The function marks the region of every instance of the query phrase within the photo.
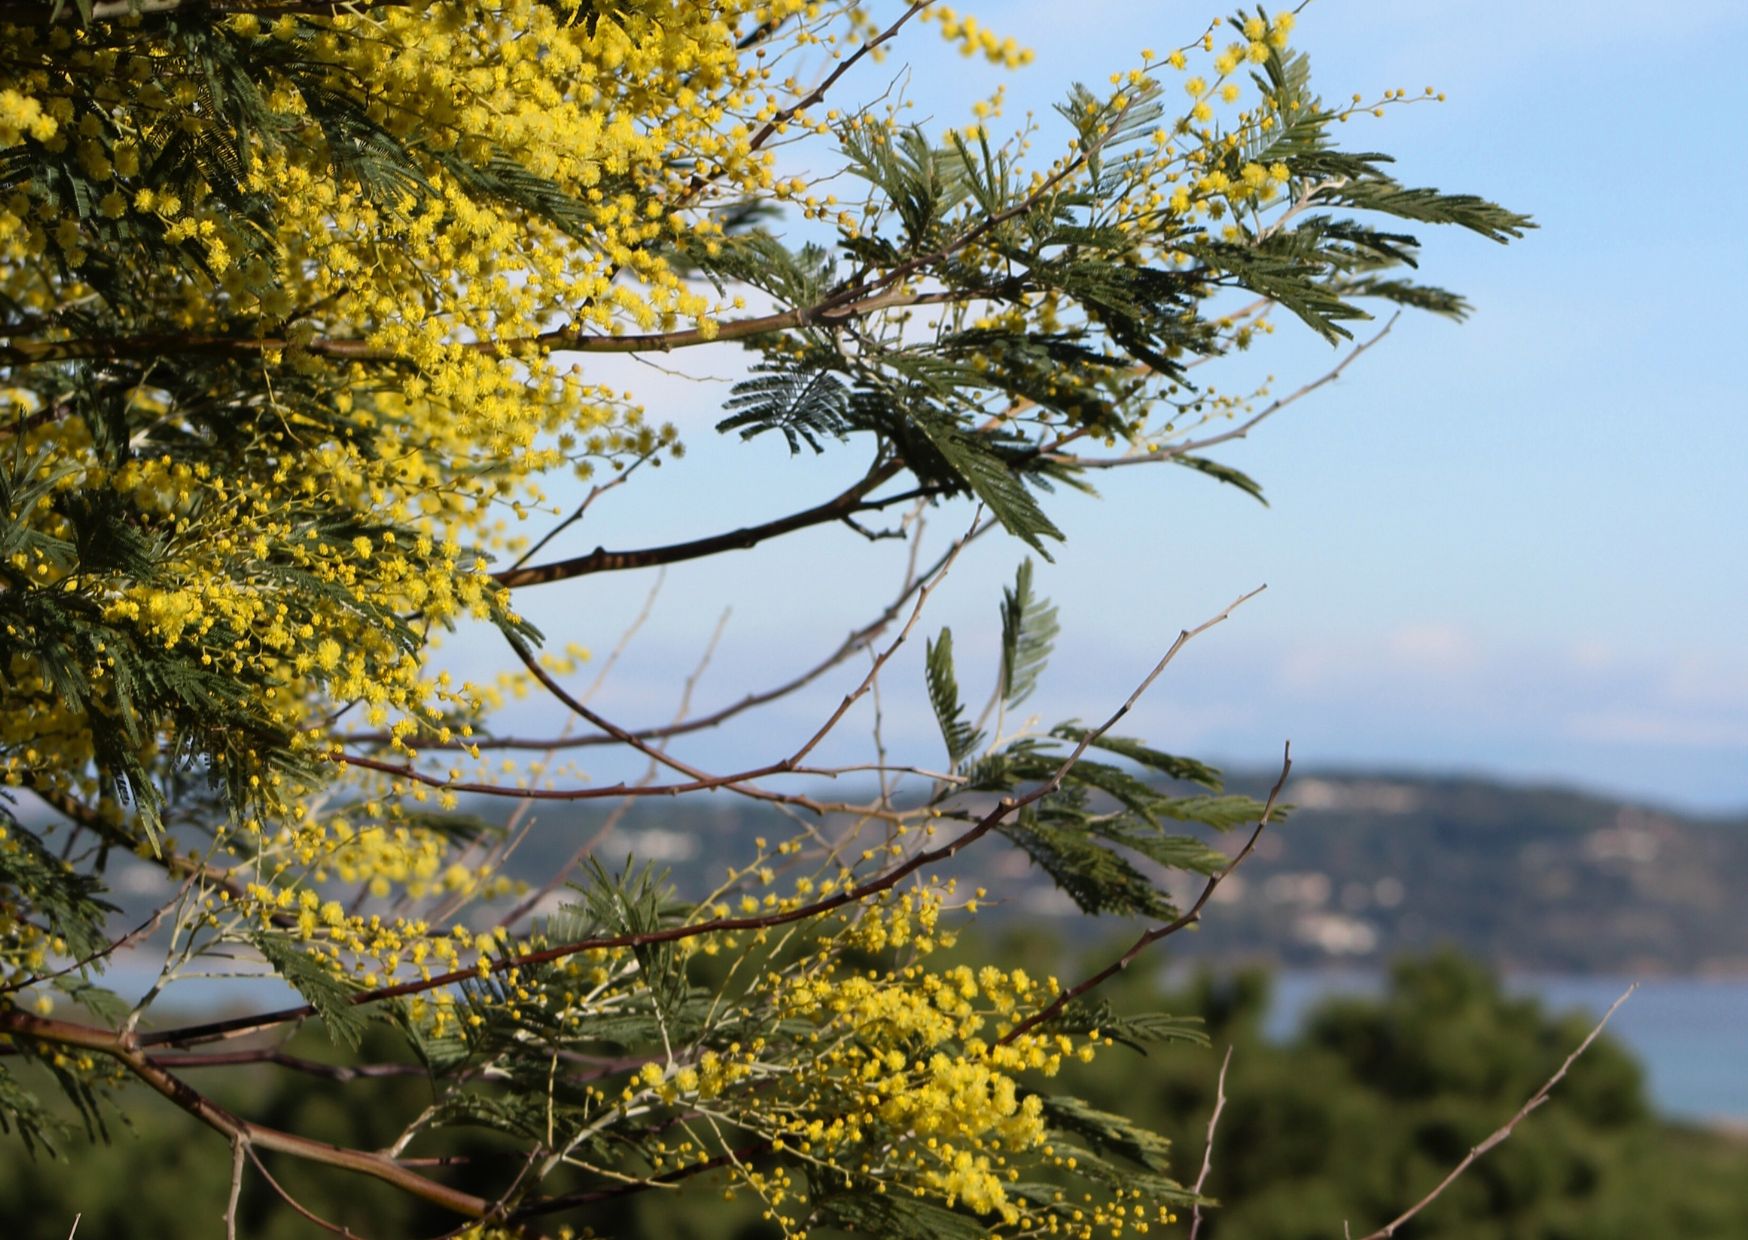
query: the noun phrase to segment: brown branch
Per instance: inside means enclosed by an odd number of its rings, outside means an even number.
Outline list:
[[[58,969],[13,981],[0,986],[0,996],[52,981],[89,966],[112,955],[153,932],[172,908],[180,901],[197,877],[192,874],[186,878],[176,894],[156,909],[139,926],[91,953]]]
[[[1226,1102],[1225,1082],[1233,1052],[1233,1046],[1229,1044],[1217,1078],[1215,1103],[1209,1120],[1202,1164],[1192,1192],[1197,1199],[1192,1206],[1192,1220],[1187,1240],[1196,1240],[1202,1221],[1202,1191],[1211,1170],[1212,1158],[1216,1130]]]
[[[742,713],[797,692],[858,651],[864,649],[895,620],[913,595],[946,566],[953,553],[951,547],[926,571],[905,583],[904,588],[877,617],[847,635],[836,649],[812,667],[780,685],[748,695],[730,705],[690,720],[634,730],[629,734],[640,740],[657,740],[716,727]],[[621,743],[609,734],[592,734],[575,737],[537,738],[457,738],[450,741],[424,740],[417,745],[421,750],[466,749],[555,750]],[[346,743],[384,744],[391,738],[385,733],[357,734],[339,738]],[[985,521],[964,540],[969,543],[996,526],[994,521]]]
[[[543,1198],[514,1209],[508,1217],[513,1220],[538,1216],[614,1199],[658,1187],[669,1186],[699,1174],[738,1164],[743,1160],[768,1151],[771,1147],[770,1141],[762,1141],[649,1178],[629,1183]]]
[[[572,697],[539,665],[531,652],[519,646],[515,651],[539,682],[571,711],[616,740],[691,778],[684,781],[658,785],[620,782],[606,787],[563,789],[512,788],[497,784],[454,781],[420,772],[416,768],[350,754],[336,747],[329,759],[341,765],[354,765],[453,793],[567,802],[617,797],[670,796],[720,789],[770,803],[795,805],[821,814],[831,807],[814,798],[798,794],[780,793],[754,786],[751,781],[774,775],[836,775],[833,769],[802,766],[805,757],[824,740],[856,702],[867,693],[880,670],[907,640],[933,590],[941,583],[957,555],[980,530],[981,508],[970,530],[953,544],[934,578],[919,587],[909,619],[887,648],[879,653],[862,682],[845,697],[813,734],[788,757],[751,769],[724,775],[712,775],[672,757],[603,717]]]
[[[510,572],[521,568],[566,529],[583,519],[592,505],[603,495],[625,484],[640,467],[652,459],[653,453],[641,456],[626,468],[619,470],[609,482],[594,485],[575,510],[557,523],[510,565]]]
[[[91,6],[91,18],[94,23],[124,18],[136,14],[146,16],[192,10],[214,18],[236,14],[267,16],[290,14],[313,16],[336,16],[380,7],[404,7],[415,4],[418,0],[104,0]],[[76,5],[40,0],[16,0],[0,5],[0,21],[46,25],[52,22],[77,22],[79,15]]]
[[[608,814],[594,832],[580,843],[567,860],[496,922],[498,928],[514,925],[535,908],[562,884],[567,882],[580,864],[619,823],[635,803],[633,798],[626,798]],[[677,723],[689,713],[692,696],[699,680],[712,660],[731,613],[725,608],[698,662],[684,681],[674,718]],[[652,759],[640,782],[649,782],[655,778],[660,765]],[[550,760],[553,752],[549,750],[546,757]]]
[[[718,777],[671,755],[647,741],[643,741],[590,708],[563,688],[552,675],[539,665],[533,651],[524,646],[515,645],[515,652],[531,674],[557,700],[579,718],[659,764],[708,786],[716,786],[753,799],[796,804],[797,798],[756,787],[732,776]]]
[[[506,355],[528,348],[549,351],[620,353],[662,351],[736,341],[785,330],[847,323],[888,309],[986,299],[1002,290],[989,288],[907,292],[901,287],[909,278],[965,249],[1001,225],[1036,208],[1082,168],[1107,143],[1131,105],[1125,104],[1112,118],[1103,137],[1087,144],[1018,203],[986,216],[942,246],[899,263],[872,279],[849,284],[811,305],[672,332],[632,334],[582,334],[571,328],[561,328],[529,337],[509,339],[486,338],[465,343],[470,350]],[[283,336],[245,337],[193,333],[149,333],[117,338],[13,343],[0,347],[0,366],[81,359],[117,360],[175,354],[286,351],[353,361],[405,362],[404,356],[357,338],[320,338],[299,342]]]
[[[353,1238],[357,1235],[343,1226],[332,1223],[313,1213],[288,1192],[268,1170],[260,1158],[251,1147],[245,1146],[246,1153],[266,1182],[283,1201],[300,1215],[320,1227],[332,1233],[346,1237]]]
[[[151,1088],[233,1142],[284,1153],[315,1162],[356,1172],[385,1182],[432,1203],[473,1218],[483,1214],[488,1204],[481,1198],[419,1175],[384,1155],[335,1145],[243,1120],[211,1100],[154,1061],[140,1049],[145,1040],[93,1027],[39,1017],[19,1010],[0,1010],[0,1031],[15,1037],[81,1048],[113,1058]]]
[[[461,343],[469,351],[508,355],[527,350],[605,353],[664,352],[714,343],[724,343],[807,326],[834,326],[892,308],[939,304],[987,298],[992,290],[950,290],[925,293],[886,293],[892,281],[884,277],[866,286],[854,286],[812,305],[717,323],[710,328],[635,334],[583,334],[565,327],[532,336],[501,339],[490,337]],[[0,347],[0,367],[86,359],[112,361],[183,355],[222,355],[279,352],[358,362],[404,363],[409,360],[402,354],[359,338],[321,337],[301,342],[286,336],[241,336],[205,333],[156,332],[109,338],[79,338],[56,341],[13,341]]]
[[[599,547],[586,555],[540,565],[511,568],[492,575],[496,583],[512,589],[563,580],[600,572],[645,568],[716,555],[727,551],[748,549],[764,541],[808,527],[847,519],[858,513],[874,511],[939,491],[939,487],[921,487],[876,500],[865,498],[870,492],[896,475],[903,466],[895,460],[875,465],[861,480],[825,502],[780,518],[718,534],[664,546],[625,551],[611,551]]]
[[[629,783],[622,781],[607,786],[557,789],[522,787],[492,783],[457,781],[425,773],[406,765],[399,765],[336,750],[329,759],[340,766],[354,766],[447,792],[522,801],[575,802],[624,797],[675,797],[698,792],[725,791],[774,804],[790,805],[819,814],[862,811],[864,807],[793,793],[782,793],[755,786],[751,781],[774,776],[838,777],[846,768],[806,766],[789,758],[737,772],[663,784]]]
[[[152,1064],[167,1071],[248,1065],[271,1064],[302,1073],[342,1082],[364,1079],[428,1076],[427,1069],[413,1064],[382,1063],[355,1065],[334,1065],[290,1054],[275,1047],[223,1052],[190,1053],[147,1057]]]
[[[233,1136],[231,1141],[232,1147],[232,1169],[229,1195],[226,1209],[223,1216],[227,1240],[236,1240],[236,1225],[237,1211],[241,1193],[247,1143],[239,1136]]]
[[[589,950],[630,948],[678,941],[712,933],[765,930],[814,918],[889,890],[913,873],[951,858],[984,836],[1012,814],[1056,791],[1089,747],[1122,719],[1191,640],[1226,620],[1239,607],[1261,592],[1262,586],[1230,602],[1222,611],[1191,629],[1184,629],[1130,696],[1099,726],[1085,733],[1054,773],[1024,795],[1005,797],[957,837],[940,846],[919,852],[879,876],[806,905],[759,916],[723,917],[656,930],[579,940],[536,951],[502,956],[483,965],[486,975],[551,963]],[[243,1016],[155,1032],[141,1037],[141,1045],[185,1046],[304,1019],[316,1014],[310,1004],[282,1010]],[[437,989],[482,976],[478,967],[456,970],[422,979],[357,992],[347,998],[350,1005],[359,1006]]]
[[[1256,826],[1242,848],[1222,870],[1211,876],[1191,908],[1171,922],[1152,928],[1141,934],[1126,952],[1101,970],[1059,994],[1053,1001],[1017,1025],[997,1041],[997,1045],[1004,1045],[1060,1013],[1071,1002],[1094,989],[1125,969],[1151,945],[1177,933],[1200,920],[1202,911],[1220,884],[1246,860],[1269,823],[1292,766],[1289,744],[1285,747],[1281,772],[1270,792]]]
[[[1546,1102],[1552,1090],[1567,1074],[1570,1068],[1600,1035],[1612,1017],[1637,989],[1638,983],[1633,983],[1617,998],[1598,1022],[1563,1062],[1558,1069],[1514,1115],[1485,1139],[1471,1149],[1431,1191],[1393,1220],[1362,1240],[1388,1240],[1402,1227],[1441,1195],[1481,1157],[1510,1137],[1517,1126],[1533,1111]]]
[[[113,846],[125,849],[134,855],[160,866],[169,874],[178,878],[198,880],[230,895],[233,900],[245,899],[246,891],[226,869],[172,853],[166,846],[147,856],[135,852],[141,840],[131,835],[122,827],[106,820],[97,809],[63,792],[43,787],[26,772],[23,784],[44,804],[78,826],[89,830]],[[274,917],[277,924],[291,924],[294,919],[277,912]]]

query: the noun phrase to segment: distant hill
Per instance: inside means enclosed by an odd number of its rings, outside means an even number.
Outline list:
[[[1178,957],[1262,960],[1293,966],[1366,965],[1403,952],[1451,943],[1507,971],[1748,975],[1748,818],[1702,819],[1566,789],[1519,786],[1481,779],[1350,773],[1296,775],[1285,796],[1295,809],[1216,896],[1199,931],[1174,941]],[[721,880],[726,863],[747,858],[753,836],[789,837],[786,820],[743,801],[720,795],[705,804],[641,803],[602,839],[594,855],[616,869],[631,852],[667,866],[681,891],[694,895]],[[1099,935],[1111,930],[1083,920],[1022,854],[993,840],[967,853],[960,874],[987,887],[995,902],[989,918],[1055,919],[1065,933]],[[518,876],[548,876],[606,815],[545,806],[510,868]],[[1260,795],[1262,779],[1235,777],[1230,787]]]
[[[1296,778],[1286,794],[1297,810],[1217,896],[1196,947],[1202,953],[1251,954],[1294,965],[1362,961],[1450,942],[1508,971],[1748,975],[1748,817],[1709,820],[1566,789],[1520,786],[1473,778],[1345,774]]]

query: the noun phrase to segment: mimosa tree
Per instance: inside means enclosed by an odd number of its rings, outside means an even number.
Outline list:
[[[867,66],[927,25],[971,55],[1014,66],[1028,53],[947,7],[773,0],[3,0],[0,107],[0,763],[13,796],[0,804],[0,1115],[32,1144],[59,1139],[33,1088],[45,1068],[90,1120],[167,1100],[234,1160],[237,1191],[272,1191],[276,1160],[307,1159],[390,1183],[487,1232],[589,1222],[591,1203],[661,1186],[753,1195],[784,1234],[825,1226],[891,1235],[1145,1232],[1189,1201],[1155,1136],[1050,1087],[1060,1063],[1183,1032],[1180,1023],[1102,1009],[1094,983],[1031,975],[1009,962],[939,963],[978,901],[941,872],[964,849],[1021,849],[1087,913],[1143,917],[1153,926],[1130,955],[1198,918],[1160,887],[1172,870],[1205,876],[1202,901],[1241,858],[1209,833],[1267,825],[1274,807],[1223,793],[1211,768],[1119,734],[1127,704],[1086,702],[1103,725],[1007,730],[1047,659],[1057,621],[1024,568],[1003,600],[999,682],[981,722],[961,702],[949,633],[929,640],[926,684],[946,753],[877,756],[882,792],[864,803],[822,799],[815,750],[866,698],[965,541],[988,530],[1055,555],[1049,492],[1110,464],[1182,465],[1254,492],[1254,482],[1204,454],[1296,398],[1212,396],[1196,372],[1291,322],[1355,356],[1355,326],[1402,306],[1461,318],[1458,296],[1411,280],[1417,225],[1452,224],[1503,242],[1529,221],[1479,198],[1402,185],[1342,122],[1423,101],[1400,90],[1333,105],[1313,94],[1290,14],[1246,10],[1067,95],[1055,131],[1005,135],[991,105],[945,135],[900,124],[895,100],[853,108]],[[518,602],[550,583],[709,556],[824,524],[959,502],[968,529],[863,630],[785,683],[667,727],[610,717],[574,689],[568,645],[600,634],[533,631]],[[854,486],[675,544],[564,555],[564,532],[603,484],[684,446],[678,432],[600,374],[597,355],[698,350],[751,358],[717,429],[867,461]],[[542,889],[509,891],[497,868],[505,842],[457,801],[574,802],[696,794],[749,798],[793,811],[798,830],[738,860],[716,890],[673,890],[641,866],[617,874],[579,854]],[[225,1109],[200,1083],[237,1064],[319,1073],[276,1041],[307,1021],[353,1052],[390,1034],[408,1047],[431,1092],[387,1149],[338,1147]],[[680,756],[689,732],[742,726],[775,697],[836,679],[843,705],[753,769],[710,772]],[[242,958],[270,965],[306,1002],[192,1025],[158,1016],[199,962]],[[512,683],[562,702],[577,731],[527,739],[506,720],[504,683],[463,683],[436,668],[434,635],[491,625]],[[643,756],[656,774],[621,785],[504,772],[503,762],[606,743]],[[143,926],[114,915],[104,879],[119,851],[161,871],[162,899]],[[106,961],[142,941],[162,955],[161,981],[135,1002],[101,988]],[[516,1157],[449,1166],[461,1128],[490,1130]]]

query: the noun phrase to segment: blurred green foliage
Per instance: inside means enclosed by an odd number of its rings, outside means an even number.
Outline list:
[[[1222,1053],[1234,1048],[1206,1192],[1222,1201],[1203,1221],[1202,1240],[1322,1240],[1371,1232],[1419,1197],[1531,1096],[1591,1027],[1586,1015],[1551,1016],[1534,1000],[1507,996],[1486,970],[1451,953],[1401,961],[1382,997],[1323,1002],[1290,1044],[1272,1045],[1261,1036],[1270,983],[1265,972],[1208,974],[1172,990],[1141,970],[1116,982],[1109,999],[1120,1012],[1160,1011],[1203,1016],[1212,1045],[1108,1053],[1064,1081],[1083,1099],[1154,1126],[1175,1141],[1177,1176],[1192,1183],[1200,1161]],[[1606,1035],[1579,1060],[1550,1100],[1398,1235],[1406,1240],[1629,1240],[1748,1237],[1748,1145],[1738,1138],[1670,1124],[1651,1113],[1640,1067]],[[15,1144],[0,1168],[0,1216],[14,1237],[63,1237],[79,1213],[79,1237],[218,1236],[231,1163],[224,1145],[169,1106],[149,1103],[129,1109],[138,1127],[116,1132],[109,1146],[72,1137],[60,1149],[65,1162],[26,1159]],[[273,1067],[205,1071],[217,1097],[263,1123],[370,1148],[391,1142],[390,1117],[415,1111],[425,1083],[415,1077],[334,1081]],[[718,1194],[647,1191],[600,1203],[564,1221],[608,1235],[734,1240],[769,1235],[746,1196],[725,1204]],[[453,1221],[392,1190],[303,1163],[263,1156],[285,1188],[315,1212],[370,1239],[442,1234]],[[252,1171],[243,1190],[238,1235],[276,1240],[324,1234],[292,1213]],[[1040,938],[1002,943],[1001,958],[1049,964],[1058,951]],[[293,1050],[317,1059],[329,1051],[321,1034],[300,1036]],[[482,1138],[469,1155],[487,1162],[507,1155]],[[388,1058],[389,1038],[372,1048]],[[469,1170],[446,1173],[465,1184]]]
[[[1074,1085],[1095,1105],[1117,1103],[1174,1138],[1177,1174],[1192,1181],[1203,1151],[1221,1052],[1234,1048],[1206,1193],[1222,1201],[1202,1225],[1202,1240],[1308,1240],[1371,1233],[1418,1199],[1538,1090],[1595,1023],[1587,1014],[1550,1015],[1537,1000],[1507,996],[1487,970],[1451,952],[1399,961],[1381,998],[1330,1000],[1316,1007],[1290,1045],[1270,1046],[1259,1034],[1269,986],[1265,974],[1208,975],[1163,1002],[1206,1016],[1214,1053],[1177,1052],[1125,1067],[1107,1059]],[[1661,1236],[1748,1237],[1748,1144],[1727,1136],[1663,1122],[1649,1108],[1641,1068],[1621,1045],[1604,1035],[1580,1058],[1549,1100],[1398,1235],[1409,1240],[1640,1240]],[[1113,997],[1121,1008],[1145,998],[1145,985]]]

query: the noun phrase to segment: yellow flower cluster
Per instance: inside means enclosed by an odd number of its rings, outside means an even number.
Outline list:
[[[991,62],[1014,68],[1032,63],[1034,56],[1033,50],[1021,48],[1012,38],[1004,38],[970,14],[962,14],[946,5],[937,5],[923,10],[921,20],[937,22],[941,37],[959,48],[961,54],[970,57],[980,55]]]
[[[54,137],[59,125],[54,117],[44,112],[38,100],[9,87],[0,90],[0,148],[15,146],[27,135],[37,141],[46,143]]]
[[[1089,1060],[1102,1040],[1034,1032],[1010,1036],[1019,1021],[1060,992],[1054,979],[1035,980],[1023,970],[959,965],[932,970],[920,958],[934,953],[944,891],[929,887],[869,901],[847,917],[800,967],[770,973],[760,990],[786,1026],[807,1029],[796,1045],[801,1070],[766,1079],[755,1062],[745,1070],[749,1079],[768,1082],[746,1098],[777,1149],[788,1149],[853,1183],[884,1184],[965,1208],[1021,1232],[1062,1222],[1009,1192],[1024,1168],[1039,1160],[1052,1164],[1042,1096],[1024,1087],[1023,1074],[1055,1075],[1066,1059]],[[745,1170],[744,1180],[775,1209],[799,1192],[786,1176]],[[919,959],[866,972],[844,968],[843,953],[907,950]],[[626,1089],[693,1089],[694,1073],[671,1076],[652,1065]],[[1094,1234],[1086,1227],[1069,1227],[1069,1234]]]
[[[170,262],[138,268],[124,305],[153,308],[137,325],[164,355],[125,390],[98,394],[138,428],[121,452],[82,402],[65,402],[52,390],[54,350],[80,333],[50,321],[13,339],[28,365],[4,395],[25,485],[49,488],[32,511],[3,514],[35,529],[8,558],[36,586],[88,600],[122,638],[83,655],[92,683],[113,682],[121,646],[160,650],[251,687],[260,720],[321,767],[333,743],[325,720],[351,701],[368,727],[444,738],[490,703],[425,671],[424,648],[433,632],[471,618],[515,623],[506,592],[488,577],[489,557],[516,547],[515,523],[550,505],[540,479],[558,467],[588,474],[602,458],[647,456],[676,446],[673,428],[648,425],[633,400],[554,356],[554,324],[572,336],[711,327],[715,304],[691,289],[668,260],[676,244],[714,244],[715,222],[697,206],[723,196],[791,193],[750,138],[756,118],[777,107],[769,69],[736,48],[744,24],[817,9],[797,2],[634,0],[604,19],[532,0],[435,0],[332,15],[237,15],[226,23],[237,53],[267,68],[253,84],[271,119],[242,145],[217,126],[204,70],[148,24],[3,28],[20,66],[0,96],[0,144],[71,155],[101,192],[95,215],[60,211],[51,182],[25,182],[0,201],[0,296],[42,315],[98,295],[78,274],[146,242],[169,247]],[[100,799],[84,705],[55,692],[46,663],[14,659],[0,716],[8,779]],[[146,543],[152,569],[77,555],[76,496],[101,493],[117,501],[106,520],[130,525]],[[202,411],[177,352],[223,336],[244,342],[209,373],[214,401],[241,372],[260,397]],[[229,755],[268,813],[289,812],[314,787],[245,744]],[[372,128],[413,145],[415,167],[387,171],[364,136]],[[191,159],[142,158],[169,132],[185,134]],[[374,867],[381,881],[431,881],[418,865]],[[142,756],[174,753],[186,738],[158,732]],[[20,623],[9,631],[26,642],[54,638]]]

